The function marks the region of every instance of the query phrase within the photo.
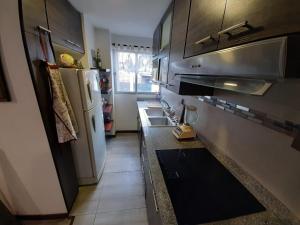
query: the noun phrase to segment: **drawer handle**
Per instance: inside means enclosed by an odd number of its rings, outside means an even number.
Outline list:
[[[155,209],[155,210],[158,214],[159,210],[158,205],[157,203],[155,191],[153,189],[152,193],[154,201]]]
[[[52,33],[50,32],[52,31],[44,27],[39,25],[38,27],[37,25],[37,29],[41,30],[48,33]]]
[[[219,32],[218,33],[219,37],[220,36],[224,34],[228,34],[227,35],[231,36],[233,35],[229,32],[233,32],[232,31],[242,27],[245,27],[249,29],[252,27],[248,24],[248,21],[244,21],[240,23],[232,26],[223,30],[222,30]]]
[[[152,175],[150,170],[148,170],[149,175],[150,183],[153,184]]]
[[[210,35],[202,39],[195,42],[195,45],[204,44],[206,42],[210,40],[215,41],[215,39]]]

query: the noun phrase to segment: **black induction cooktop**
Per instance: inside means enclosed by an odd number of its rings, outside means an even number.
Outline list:
[[[178,225],[193,225],[205,223],[232,218],[266,210],[255,198],[207,149],[186,149],[184,150],[158,150],[156,151],[160,165],[168,191],[177,219]]]

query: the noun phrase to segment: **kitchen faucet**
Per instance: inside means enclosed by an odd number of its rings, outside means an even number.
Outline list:
[[[165,99],[161,99],[160,102],[161,103],[164,110],[170,119],[177,124],[178,123],[178,119],[177,119],[175,114],[176,114],[175,110],[173,110],[171,106],[169,104]]]
[[[170,107],[169,103],[166,100],[162,99],[160,101],[161,104],[162,104],[162,106],[164,109],[169,110],[172,108]],[[166,105],[164,106],[164,105]],[[167,106],[165,107],[165,106]]]

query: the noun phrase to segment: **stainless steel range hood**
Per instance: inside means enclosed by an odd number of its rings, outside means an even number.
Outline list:
[[[275,38],[243,45],[213,52],[185,59],[179,62],[171,63],[170,68],[171,72],[175,74],[177,79],[183,82],[233,91],[255,95],[262,95],[271,87],[272,83],[287,77],[300,77],[300,57],[299,36],[284,37]]]

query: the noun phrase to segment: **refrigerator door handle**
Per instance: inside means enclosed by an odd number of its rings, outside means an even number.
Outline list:
[[[87,89],[90,101],[92,102],[92,98],[91,91],[90,82],[88,82],[87,85]]]
[[[95,133],[96,131],[96,125],[95,120],[95,116],[93,114],[92,119],[92,123],[94,131]]]

